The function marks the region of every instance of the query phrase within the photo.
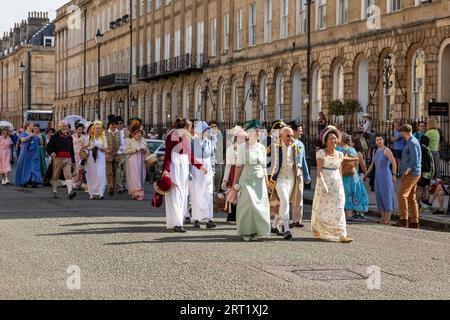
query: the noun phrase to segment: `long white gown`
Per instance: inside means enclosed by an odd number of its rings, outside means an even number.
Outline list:
[[[202,164],[208,171],[206,175],[194,166],[192,166],[192,187],[191,191],[192,207],[192,217],[194,221],[211,220],[213,219],[213,213],[214,209],[213,202],[213,192],[214,180],[213,163],[214,151],[212,147],[211,141],[206,139],[202,140],[197,138],[194,142],[194,152],[196,160],[201,162]]]
[[[89,151],[89,157],[87,161],[86,177],[88,188],[89,195],[94,196],[103,196],[106,188],[106,166],[105,153],[100,150],[100,148],[107,148],[107,142],[105,137],[102,145],[101,139],[96,139],[92,141],[92,145],[98,147],[97,158],[95,163],[92,154],[92,150]]]
[[[339,170],[344,157],[343,153],[336,151],[338,155],[337,159],[326,156],[325,151],[322,149],[316,153],[316,159],[323,159],[323,167],[322,171],[323,181],[318,179],[314,196],[312,210],[312,231],[320,233],[322,239],[334,241],[338,241],[340,237],[347,237],[346,224],[346,219],[344,207],[345,203],[345,192],[342,177]]]
[[[165,197],[166,215],[166,221],[167,229],[172,229],[177,226],[183,226],[185,208],[187,204],[189,171],[189,156],[186,154],[180,154],[172,150],[170,169],[169,175],[176,187],[171,190]]]

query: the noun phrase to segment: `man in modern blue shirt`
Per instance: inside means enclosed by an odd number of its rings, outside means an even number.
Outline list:
[[[297,199],[297,203],[292,207],[292,217],[293,223],[291,224],[291,228],[299,227],[303,227],[302,221],[303,215],[303,199],[304,183],[309,184],[311,183],[311,180],[306,160],[305,151],[305,146],[300,140],[303,134],[303,130],[302,126],[298,120],[294,120],[289,124],[292,128],[294,132],[294,143],[300,150],[298,157],[300,157],[298,161],[301,165],[302,176],[300,178],[299,187],[299,191]]]
[[[411,211],[411,217],[409,223],[409,227],[417,229],[419,228],[419,216],[418,205],[416,199],[416,194],[417,184],[421,175],[421,149],[419,141],[412,135],[412,126],[407,124],[402,126],[400,130],[402,137],[405,141],[399,168],[399,173],[401,177],[400,184],[397,194],[397,198],[400,214],[400,221],[394,225],[396,226],[403,227],[408,227],[408,210],[409,208]]]

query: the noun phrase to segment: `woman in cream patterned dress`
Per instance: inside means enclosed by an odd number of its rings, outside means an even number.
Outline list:
[[[317,181],[312,210],[312,229],[315,238],[346,243],[353,241],[352,239],[347,237],[346,224],[346,219],[344,207],[345,203],[345,192],[342,177],[342,162],[344,158],[343,153],[335,150],[341,133],[334,126],[328,126],[323,131],[320,138],[325,148],[319,150],[316,155],[317,163]]]

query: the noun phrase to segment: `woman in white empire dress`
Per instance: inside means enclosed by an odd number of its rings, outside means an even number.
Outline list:
[[[87,161],[86,176],[88,191],[91,200],[97,197],[103,199],[106,186],[106,166],[105,153],[107,150],[107,140],[104,133],[103,125],[100,121],[96,121],[92,129],[91,135],[87,149],[89,156]]]
[[[200,229],[200,221],[207,220],[206,229],[216,228],[216,225],[213,221],[213,213],[214,209],[213,202],[213,185],[214,181],[215,151],[212,142],[208,137],[211,129],[206,122],[202,121],[197,124],[195,131],[197,135],[193,141],[193,150],[196,161],[197,159],[208,171],[207,175],[193,165],[191,170],[192,174],[192,208],[193,228]]]
[[[354,240],[347,237],[346,223],[346,219],[344,207],[345,203],[345,192],[342,177],[342,164],[344,157],[343,153],[335,150],[338,140],[340,136],[340,132],[333,126],[328,126],[323,131],[320,138],[325,148],[318,151],[316,155],[317,163],[317,180],[312,209],[312,230],[315,238],[346,243],[352,242]]]

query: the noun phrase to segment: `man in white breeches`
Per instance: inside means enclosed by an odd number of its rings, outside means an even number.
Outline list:
[[[279,235],[283,235],[284,239],[288,240],[292,238],[289,222],[290,203],[297,204],[298,188],[298,184],[301,177],[301,168],[298,158],[299,151],[296,145],[293,144],[294,131],[289,127],[283,127],[280,132],[280,139],[278,143],[276,143],[273,151],[275,160],[273,166],[272,176],[271,178],[275,185],[275,190],[280,203],[279,208],[278,215],[274,218],[272,226],[272,233]],[[284,228],[284,233],[281,233],[278,228],[280,220],[283,222]]]

